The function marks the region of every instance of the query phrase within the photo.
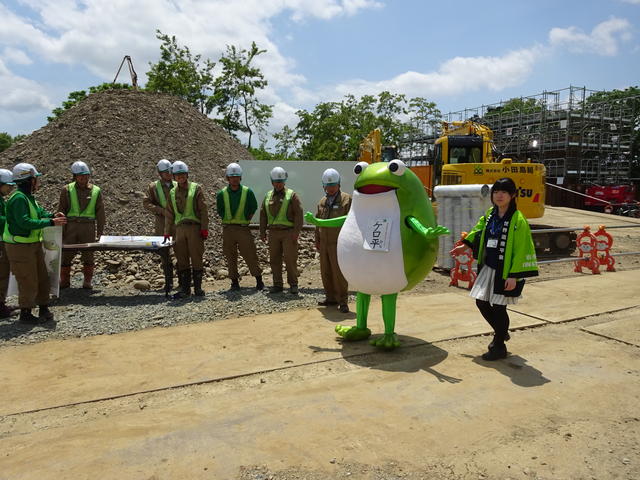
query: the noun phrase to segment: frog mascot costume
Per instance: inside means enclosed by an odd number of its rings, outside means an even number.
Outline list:
[[[366,327],[371,294],[381,295],[385,332],[383,336],[369,341],[372,345],[391,350],[401,345],[395,333],[396,301],[398,292],[409,290],[425,278],[435,263],[438,247],[438,236],[449,234],[448,229],[437,225],[430,201],[420,180],[401,160],[369,164],[361,161],[355,165],[354,171],[358,176],[354,185],[351,210],[346,216],[323,220],[315,218],[309,211],[304,217],[307,222],[320,227],[342,227],[338,240],[338,264],[351,289],[357,290],[356,309],[356,326],[336,326],[336,332],[346,340],[353,341],[368,339],[372,332]]]

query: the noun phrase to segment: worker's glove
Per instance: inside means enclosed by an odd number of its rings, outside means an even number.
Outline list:
[[[209,231],[206,229],[201,229],[200,231],[200,235],[203,240],[207,240],[209,235]]]
[[[165,234],[164,237],[163,244],[164,244],[171,241],[171,235]]]

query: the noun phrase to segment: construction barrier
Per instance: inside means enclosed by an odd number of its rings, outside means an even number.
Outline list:
[[[586,225],[581,233],[577,237],[576,241],[579,254],[579,259],[575,263],[574,271],[582,274],[582,268],[589,268],[593,274],[600,274],[599,265],[600,265],[597,254],[597,238],[590,232],[590,226]]]
[[[458,281],[468,282],[467,288],[471,289],[476,279],[477,275],[473,268],[474,259],[472,249],[467,246],[462,253],[454,257],[455,263],[450,272],[450,276],[451,280],[448,286],[459,286]],[[455,243],[453,248],[464,244],[463,241],[467,236],[467,232],[462,232],[459,240]]]
[[[597,241],[596,245],[597,257],[601,266],[607,266],[606,271],[616,271],[614,266],[615,264],[615,259],[611,256],[610,251],[613,245],[613,238],[605,229],[605,225],[600,225],[598,230],[594,235]]]

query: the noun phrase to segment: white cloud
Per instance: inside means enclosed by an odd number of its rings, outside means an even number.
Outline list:
[[[8,63],[11,63],[21,65],[29,65],[33,63],[31,59],[27,55],[25,52],[19,49],[7,47],[2,51],[2,59]]]
[[[457,57],[443,63],[437,71],[426,73],[411,71],[400,74],[390,79],[377,82],[370,82],[363,80],[356,80],[337,85],[334,90],[340,96],[350,93],[357,95],[374,94],[386,90],[396,93],[403,93],[409,96],[431,97],[437,95],[450,95],[484,89],[490,89],[496,91],[522,83],[531,72],[535,63],[544,54],[545,48],[538,46],[510,52],[500,57]]]
[[[37,83],[31,80],[15,75],[11,72],[2,60],[0,60],[0,110],[23,113],[33,111],[37,111],[45,109],[50,110],[52,106],[42,87]]]
[[[640,5],[640,0],[621,0],[624,2],[622,3],[627,3],[635,5]]]
[[[619,50],[619,44],[631,38],[631,24],[627,19],[612,18],[597,25],[593,29],[590,34],[586,34],[580,29],[574,26],[566,28],[553,28],[549,34],[549,41],[552,46],[566,47],[569,51],[576,53],[593,53],[608,56],[613,56],[617,54]]]

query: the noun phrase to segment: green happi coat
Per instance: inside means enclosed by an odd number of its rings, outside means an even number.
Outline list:
[[[505,215],[503,231],[498,242],[499,253],[494,286],[494,293],[507,296],[518,296],[524,285],[524,278],[538,276],[536,253],[529,225],[523,214],[515,208],[510,208]],[[490,222],[493,215],[497,215],[497,207],[491,207],[479,220],[464,240],[465,244],[472,247],[480,234],[477,257],[477,268],[479,273],[484,264],[486,241],[486,229]],[[516,288],[512,291],[504,291],[504,280],[510,277],[518,279]]]

